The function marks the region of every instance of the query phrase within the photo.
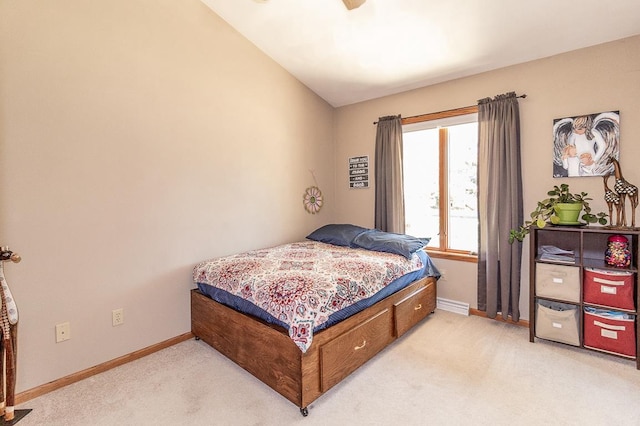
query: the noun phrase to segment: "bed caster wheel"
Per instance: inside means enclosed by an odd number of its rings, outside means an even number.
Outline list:
[[[303,407],[305,408],[300,408],[300,411],[303,417],[307,417],[309,413],[307,407]]]

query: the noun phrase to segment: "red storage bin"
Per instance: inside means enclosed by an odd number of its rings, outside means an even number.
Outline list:
[[[583,284],[584,302],[594,304],[606,306],[614,308],[630,310],[635,310],[634,295],[634,273],[630,272],[600,270],[592,268],[585,268]]]
[[[636,317],[633,315],[622,315],[614,316],[606,315],[607,311],[585,308],[584,317],[584,332],[583,345],[588,348],[600,350],[607,352],[632,358],[636,358],[636,342],[635,323]]]

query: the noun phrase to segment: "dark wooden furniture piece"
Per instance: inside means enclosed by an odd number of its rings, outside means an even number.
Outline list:
[[[380,301],[374,305],[322,331],[315,333],[311,347],[304,354],[293,342],[284,328],[273,325],[220,304],[194,289],[191,293],[191,313],[193,334],[207,343],[299,407],[304,417],[309,413],[307,406],[435,310],[436,306],[436,278],[425,277]]]
[[[549,225],[543,228],[533,228],[530,237],[530,317],[530,341],[534,342],[536,337],[545,339],[539,335],[542,324],[536,324],[541,319],[538,312],[539,304],[549,302],[562,304],[576,309],[577,315],[577,341],[573,345],[589,350],[596,350],[636,361],[636,368],[640,369],[640,324],[637,317],[640,305],[640,293],[638,289],[638,270],[640,263],[639,239],[640,229],[618,229],[606,227],[589,226],[579,227]],[[625,355],[614,350],[608,350],[585,346],[586,320],[585,308],[598,308],[632,315],[635,320],[627,333],[631,332],[634,336],[635,356]],[[605,304],[585,301],[585,281],[589,275],[584,272],[588,268],[595,268],[607,272],[625,272],[632,273],[632,293],[630,297],[633,308],[616,306],[616,303]],[[613,235],[623,235],[628,239],[631,261],[629,267],[623,268],[608,265],[605,261],[605,252],[608,238]],[[574,250],[575,262],[571,264],[540,259],[541,249],[543,245],[551,245],[567,250]],[[568,284],[574,286],[575,292],[563,292],[563,296],[553,296],[543,287],[548,286],[541,277],[548,267],[555,267],[559,272],[557,278],[547,279],[547,283],[553,281],[562,286]],[[619,338],[615,333],[622,332],[614,329],[611,333],[606,330],[602,332],[604,337]],[[549,326],[561,328],[563,324],[552,324]],[[547,337],[546,339],[567,343],[561,340]],[[611,289],[611,294],[615,294],[615,289]],[[608,288],[605,281],[604,288]]]

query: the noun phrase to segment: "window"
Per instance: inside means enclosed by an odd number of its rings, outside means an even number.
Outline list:
[[[403,119],[404,182],[405,200],[405,219],[406,233],[414,236],[431,237],[428,249],[432,253],[454,258],[468,258],[474,261],[478,243],[477,186],[477,106],[456,110]]]

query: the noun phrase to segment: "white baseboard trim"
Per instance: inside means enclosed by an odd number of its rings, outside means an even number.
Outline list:
[[[451,300],[438,297],[437,299],[437,303],[436,307],[439,309],[467,316],[469,316],[469,311],[470,307],[468,303],[464,303],[459,301]]]

